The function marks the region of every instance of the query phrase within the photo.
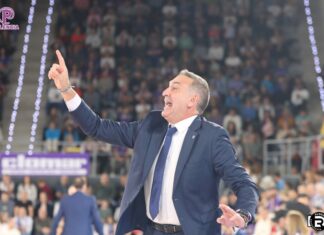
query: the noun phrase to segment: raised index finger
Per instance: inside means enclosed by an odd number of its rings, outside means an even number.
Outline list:
[[[66,66],[65,63],[64,59],[62,55],[59,50],[56,50],[56,53],[59,63],[60,66],[65,67]]]

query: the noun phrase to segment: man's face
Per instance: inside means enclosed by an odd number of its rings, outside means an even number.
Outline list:
[[[109,176],[106,174],[102,174],[104,175],[101,175],[100,179],[100,183],[103,185],[105,185],[109,184]]]
[[[66,176],[61,176],[60,181],[62,185],[67,185],[68,183],[68,177]]]
[[[198,113],[196,110],[198,100],[198,96],[195,93],[191,87],[192,80],[184,75],[179,75],[169,82],[169,86],[163,91],[162,95],[164,98],[164,107],[162,112],[162,116],[170,123],[173,124]]]
[[[6,203],[7,202],[9,201],[9,195],[6,193],[2,193],[1,196],[1,201]]]

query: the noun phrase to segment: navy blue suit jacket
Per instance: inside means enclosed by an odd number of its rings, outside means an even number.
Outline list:
[[[215,220],[220,216],[218,187],[221,178],[229,185],[238,197],[237,207],[249,211],[253,216],[257,207],[258,195],[256,185],[252,182],[250,177],[236,159],[234,149],[224,128],[203,118],[199,115],[190,126],[185,137],[176,168],[173,192],[173,201],[180,222],[186,235],[220,235],[220,226]],[[117,228],[116,235],[122,235],[136,228],[144,230],[149,223],[146,213],[143,185],[145,181],[164,138],[168,125],[167,121],[161,116],[161,111],[151,111],[143,121],[127,122],[118,122],[101,119],[82,101],[81,105],[71,113],[74,119],[86,134],[101,140],[114,144],[121,145],[133,148],[134,152],[126,186],[121,204],[120,217]]]
[[[64,217],[64,224],[63,235],[89,235],[93,234],[92,224],[94,224],[95,228],[99,235],[103,235],[103,226],[100,219],[96,203],[94,197],[85,195],[84,193],[78,191],[72,195],[66,195],[61,199],[59,211],[57,215],[54,218],[51,231],[51,235],[56,235],[56,230],[61,218]]]

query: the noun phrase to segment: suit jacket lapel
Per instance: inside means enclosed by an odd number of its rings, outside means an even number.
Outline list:
[[[148,174],[157,155],[162,143],[168,127],[167,123],[166,122],[157,128],[152,130],[153,133],[152,133],[147,152],[146,153],[144,166],[143,173],[143,182],[144,182]]]
[[[184,140],[180,153],[176,169],[174,181],[173,192],[176,187],[182,172],[186,163],[189,159],[190,155],[190,153],[195,143],[198,138],[199,132],[197,132],[198,128],[200,128],[201,124],[201,118],[202,117],[198,116],[189,127]]]

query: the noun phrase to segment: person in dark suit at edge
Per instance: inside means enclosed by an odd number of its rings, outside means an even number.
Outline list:
[[[121,203],[120,216],[115,235],[122,235],[134,229],[141,229],[145,235],[160,235],[165,234],[184,235],[221,235],[221,224],[232,227],[243,228],[254,218],[258,200],[258,194],[257,187],[235,157],[235,152],[226,131],[221,126],[206,120],[202,115],[209,102],[210,93],[208,83],[201,77],[187,70],[183,70],[169,82],[169,86],[163,91],[164,107],[162,111],[151,111],[143,120],[131,122],[118,122],[98,117],[77,94],[71,86],[69,80],[68,71],[63,57],[57,49],[58,64],[53,64],[47,76],[54,81],[56,88],[60,90],[70,113],[74,119],[86,134],[100,140],[134,149],[134,153],[128,175],[128,180]],[[225,205],[219,205],[218,190],[220,179],[230,186],[237,197],[237,211]]]
[[[74,179],[73,190],[70,191],[70,195],[66,195],[61,199],[59,211],[53,220],[51,231],[51,235],[56,235],[57,228],[61,218],[64,218],[64,224],[63,231],[62,235],[89,235],[93,234],[92,224],[94,224],[96,230],[99,235],[103,235],[103,227],[102,223],[100,219],[99,212],[97,207],[95,198],[93,196],[89,196],[83,193],[82,189],[85,183],[85,182],[80,176]]]

